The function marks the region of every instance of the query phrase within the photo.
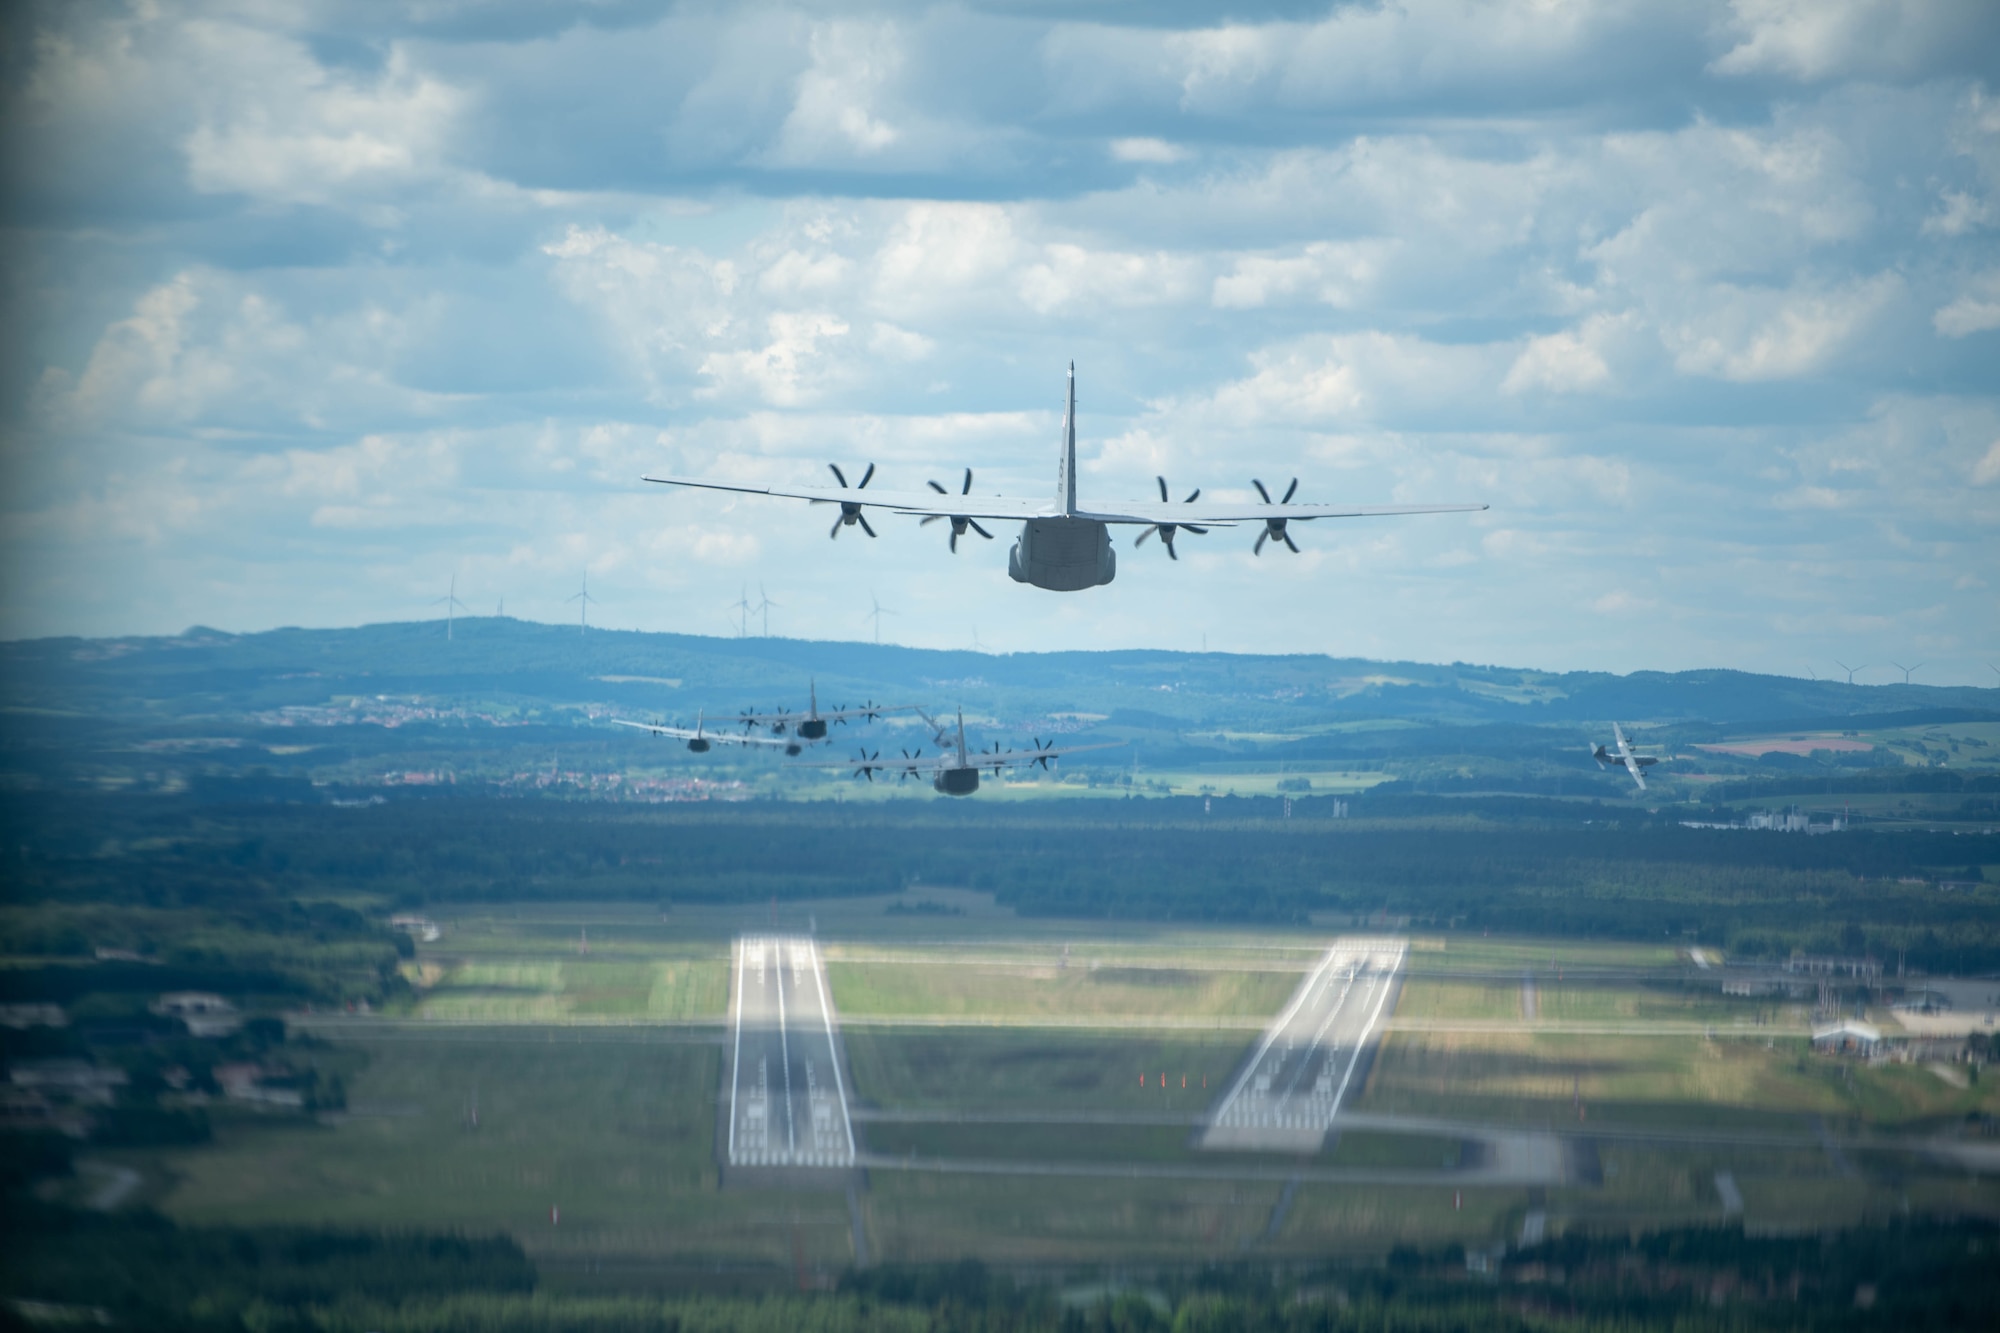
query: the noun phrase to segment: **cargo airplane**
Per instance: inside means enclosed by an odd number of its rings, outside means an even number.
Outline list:
[[[827,737],[829,724],[845,724],[849,719],[876,720],[885,713],[918,711],[914,705],[896,705],[878,706],[871,703],[855,708],[840,708],[824,713],[817,710],[816,683],[809,683],[809,708],[804,712],[782,711],[767,713],[744,712],[736,718],[747,729],[759,726],[768,727],[774,735],[783,736],[788,730],[804,741],[817,741]]]
[[[1601,742],[1593,749],[1592,756],[1603,770],[1615,765],[1625,768],[1642,791],[1647,790],[1643,770],[1660,762],[1659,757],[1635,754],[1631,749],[1618,724],[1614,722],[1613,727],[1617,753],[1611,753]]]
[[[1040,765],[1045,771],[1055,759],[1088,751],[1120,747],[1124,742],[1110,742],[1057,749],[1036,739],[1032,751],[1001,751],[997,741],[992,751],[970,751],[967,746],[962,711],[958,714],[955,745],[939,733],[947,748],[941,753],[925,756],[920,748],[914,753],[906,751],[898,758],[883,760],[879,751],[845,761],[827,761],[803,766],[827,768],[844,768],[873,782],[876,773],[895,773],[899,781],[912,777],[930,777],[935,790],[942,794],[960,796],[977,792],[982,769],[990,769],[996,780],[1005,767]]]
[[[706,732],[701,714],[697,713],[697,727],[691,730],[657,723],[645,723],[613,718],[615,724],[646,731],[656,736],[685,741],[687,750],[696,753],[707,753],[714,744],[775,747],[792,756],[800,755],[807,741],[797,736],[786,738],[734,735]]]
[[[949,520],[951,551],[968,530],[992,539],[980,521],[1021,521],[1021,531],[1010,552],[1008,568],[1011,579],[1051,591],[1075,591],[1111,583],[1116,565],[1108,528],[1114,525],[1141,527],[1135,546],[1156,533],[1171,558],[1178,559],[1173,541],[1180,530],[1203,536],[1209,528],[1256,524],[1261,528],[1253,550],[1260,555],[1267,543],[1299,551],[1287,528],[1292,521],[1478,511],[1489,506],[1474,503],[1388,506],[1355,506],[1293,503],[1296,477],[1276,501],[1261,481],[1252,481],[1262,502],[1210,502],[1199,504],[1199,488],[1178,504],[1170,502],[1166,480],[1159,478],[1160,500],[1094,508],[1079,505],[1076,492],[1075,370],[1071,363],[1055,491],[1050,498],[973,496],[970,468],[957,495],[933,480],[927,493],[868,490],[876,469],[871,463],[853,487],[837,465],[828,464],[838,486],[764,486],[676,476],[647,476],[644,480],[658,484],[798,499],[841,506],[828,535],[837,538],[843,527],[857,526],[872,539],[876,534],[863,511],[873,508],[932,521]]]

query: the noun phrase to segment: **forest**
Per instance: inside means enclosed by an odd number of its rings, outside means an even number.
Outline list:
[[[1409,797],[1402,818],[1332,819],[1329,798],[1093,801],[1024,805],[703,803],[651,806],[515,797],[466,789],[358,807],[105,794],[18,797],[4,807],[11,894],[0,914],[0,948],[17,957],[66,961],[109,948],[145,957],[146,964],[15,968],[0,981],[17,998],[66,999],[87,990],[184,988],[379,1001],[395,988],[398,939],[381,921],[389,909],[517,901],[759,902],[891,893],[914,884],[975,888],[1026,915],[1192,922],[1304,922],[1312,913],[1406,917],[1411,925],[1628,940],[1671,936],[1752,956],[1868,952],[1936,972],[2000,966],[2000,863],[1991,835],[1898,828],[1813,837],[1694,828],[1626,806],[1570,805],[1563,820],[1521,813],[1503,799],[1452,804]]]

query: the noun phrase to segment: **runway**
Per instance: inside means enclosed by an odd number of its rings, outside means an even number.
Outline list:
[[[736,945],[726,1164],[737,1167],[852,1168],[856,1152],[842,1062],[822,962],[815,940],[801,936],[743,936]]]
[[[1344,938],[1337,940],[1266,1033],[1213,1114],[1200,1143],[1203,1149],[1318,1152],[1363,1061],[1370,1053],[1408,948],[1402,939]]]

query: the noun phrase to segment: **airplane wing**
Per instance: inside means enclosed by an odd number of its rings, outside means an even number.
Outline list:
[[[999,496],[953,495],[931,491],[901,492],[858,487],[772,486],[683,477],[644,476],[649,483],[884,509],[899,514],[1008,521],[1062,516],[1051,500]],[[1308,521],[1318,519],[1374,517],[1481,511],[1490,507],[1484,504],[1353,506],[1318,504],[1266,504],[1250,500],[1242,503],[1213,502],[1196,505],[1137,501],[1102,510],[1078,509],[1074,517],[1111,524],[1150,526],[1162,523],[1222,527],[1273,520]]]
[[[1643,767],[1636,763],[1628,762],[1627,769],[1642,792],[1648,789],[1643,775]]]
[[[726,723],[753,725],[772,725],[781,723],[789,726],[816,717],[825,722],[842,721],[853,718],[873,718],[881,714],[920,710],[914,705],[888,705],[884,706],[869,706],[822,711],[816,714],[791,711],[765,714],[751,713],[736,714],[719,720]]]
[[[783,748],[799,743],[785,739],[738,735],[717,731],[688,729],[612,718],[614,724],[647,731],[653,735],[683,740],[702,739],[714,744],[735,744],[773,746]]]
[[[946,769],[968,768],[997,770],[1003,767],[1036,764],[1083,752],[1121,747],[1128,742],[1106,742],[1082,746],[998,752],[970,752],[962,763],[954,748],[927,755],[921,752],[884,756],[878,753],[841,761],[820,761],[793,765],[805,768],[845,768],[857,773],[873,773],[927,776]]]
[[[931,491],[903,492],[852,487],[766,486],[671,476],[647,476],[642,479],[650,483],[876,508],[909,515],[1011,520],[1056,516],[1057,511],[1051,500],[969,495],[950,496]]]
[[[1164,523],[1222,527],[1273,520],[1305,521],[1329,518],[1349,518],[1480,511],[1490,507],[1484,504],[1405,505],[1401,506],[1350,506],[1315,504],[1264,504],[1253,500],[1237,504],[1222,502],[1204,502],[1196,504],[1147,502],[1119,505],[1116,509],[1097,511],[1080,509],[1075,516],[1106,523],[1148,525]]]

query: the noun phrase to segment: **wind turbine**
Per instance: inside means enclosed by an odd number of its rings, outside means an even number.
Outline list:
[[[1892,662],[1890,665],[1904,672],[1906,686],[1910,683],[1910,679],[1915,670],[1919,669],[1928,663],[1920,662],[1912,666],[1906,667],[1901,664]]]
[[[455,609],[470,609],[455,596],[455,573],[451,576],[450,589],[446,598],[433,600],[430,605],[445,605],[447,610],[447,637],[449,642],[453,637]]]
[[[587,610],[589,605],[599,601],[588,593],[587,584],[587,569],[583,576],[580,592],[565,599],[565,603],[576,602],[580,604],[580,633],[587,633]]]
[[[768,598],[764,585],[760,581],[760,601],[755,610],[762,616],[762,629],[763,637],[769,637],[768,611],[774,607],[782,608],[782,604],[775,603]]]
[[[874,642],[880,644],[880,620],[883,615],[896,615],[896,611],[881,606],[875,594],[871,592],[872,611],[863,619],[872,619],[874,626]]]
[[[1847,674],[1847,683],[1853,684],[1855,673],[1869,668],[1865,665],[1852,667],[1836,659],[1836,665],[1841,667]]]
[[[747,584],[740,592],[738,602],[729,604],[728,609],[739,611],[739,637],[747,637],[747,617],[753,609],[747,598]]]

